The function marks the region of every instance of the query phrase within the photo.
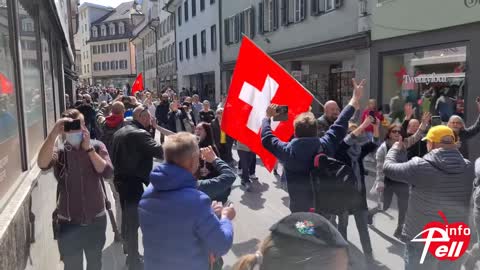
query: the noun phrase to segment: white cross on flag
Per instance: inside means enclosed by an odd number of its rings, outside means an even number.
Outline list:
[[[287,141],[294,135],[293,121],[298,114],[308,111],[313,98],[309,92],[277,63],[267,55],[248,38],[243,38],[225,105],[222,123],[222,130],[238,141],[246,145],[261,158],[266,168],[271,171],[277,159],[261,145],[261,129],[262,121],[266,116],[266,109],[272,103],[288,106],[288,120],[281,122],[272,122],[272,128],[275,134],[280,140]]]

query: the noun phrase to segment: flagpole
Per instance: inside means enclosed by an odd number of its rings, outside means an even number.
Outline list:
[[[243,33],[242,32],[242,36],[245,38],[246,38],[251,41],[251,43],[265,54],[273,62],[279,67],[292,77],[295,81],[296,80],[301,87],[312,96],[313,100],[314,100],[323,108],[324,108],[324,104],[317,99],[314,94],[310,91],[302,84],[295,78],[282,66],[267,53],[254,42],[247,36]]]

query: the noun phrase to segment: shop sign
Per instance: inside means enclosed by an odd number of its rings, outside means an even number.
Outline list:
[[[464,3],[467,8],[471,8],[476,6],[480,6],[480,0],[464,0]]]
[[[403,75],[403,82],[408,84],[409,83],[423,83],[427,85],[431,83],[446,83],[448,78],[446,77],[448,76],[440,75],[435,74],[437,73],[432,73],[430,74],[423,74],[415,77],[407,74],[408,75]]]

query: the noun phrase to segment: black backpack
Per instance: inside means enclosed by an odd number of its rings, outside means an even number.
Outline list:
[[[340,215],[347,211],[352,212],[362,207],[363,197],[361,191],[361,186],[351,167],[342,162],[330,157],[323,153],[319,153],[314,160],[314,169],[311,171],[310,176],[314,197],[315,212],[321,214],[327,214]]]

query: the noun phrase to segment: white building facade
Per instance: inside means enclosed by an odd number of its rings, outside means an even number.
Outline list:
[[[95,21],[109,13],[113,10],[113,8],[86,2],[82,4],[79,8],[79,26],[76,36],[79,36],[75,39],[80,43],[75,44],[80,51],[80,71],[78,72],[81,84],[85,85],[89,85],[93,84],[92,75],[93,70],[91,45],[87,41],[91,38],[91,24]]]
[[[177,70],[177,77],[178,83],[177,88],[180,93],[185,90],[187,94],[199,93],[202,99],[207,99],[213,102],[220,102],[221,82],[220,78],[219,15],[219,0],[171,0],[167,4],[165,9],[175,14]]]
[[[221,18],[222,24],[222,51],[221,55],[222,69],[222,90],[226,91],[229,87],[240,45],[242,33],[248,36],[260,47],[277,61],[322,102],[332,99],[337,101],[341,105],[345,105],[352,92],[351,78],[370,78],[369,55],[370,38],[369,29],[369,12],[371,4],[367,0],[353,1],[331,0],[253,0],[251,1],[234,1],[222,2]],[[314,111],[319,112],[320,108],[317,104],[313,104]]]

